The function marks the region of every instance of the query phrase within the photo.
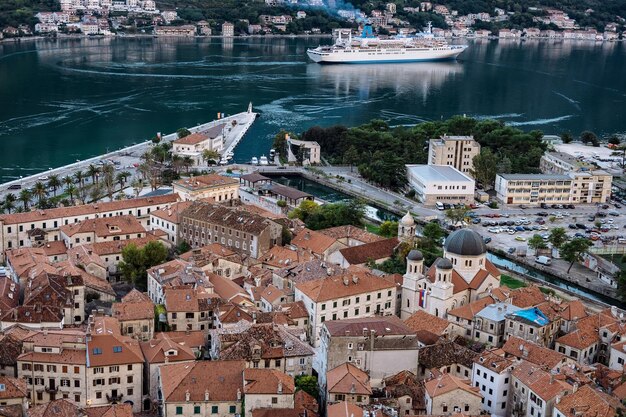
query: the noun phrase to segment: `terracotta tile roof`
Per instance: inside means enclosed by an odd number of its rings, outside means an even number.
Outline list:
[[[294,405],[296,409],[301,410],[306,413],[307,417],[317,417],[318,415],[319,405],[316,399],[312,396],[301,389],[297,390],[294,396]]]
[[[252,417],[307,417],[299,409],[293,408],[256,408],[251,411]]]
[[[550,372],[544,371],[541,367],[526,361],[523,361],[515,366],[512,372],[512,376],[517,379],[545,401],[549,401],[559,395],[571,390],[572,386],[561,380],[553,376]]]
[[[172,403],[185,402],[187,391],[192,402],[204,401],[206,392],[208,392],[210,401],[225,402],[234,402],[238,400],[238,392],[243,394],[243,373],[245,366],[245,361],[198,361],[191,363],[169,364],[160,367],[163,398],[166,403]]]
[[[122,298],[121,302],[112,304],[112,316],[116,318],[120,321],[145,320],[154,320],[154,304],[146,294],[142,293],[135,289],[134,289]]]
[[[72,248],[68,249],[68,261],[75,265],[82,266],[87,266],[91,264],[97,265],[102,269],[106,270],[106,265],[103,259],[92,250],[92,246],[90,245],[84,245],[76,246]]]
[[[370,384],[369,377],[366,373],[350,363],[345,363],[332,369],[327,372],[327,391],[330,393],[336,393],[340,394],[353,393],[359,395],[372,395],[372,390]]]
[[[568,321],[575,321],[583,318],[589,316],[584,305],[581,300],[574,300],[563,304],[565,305],[561,312],[561,317]]]
[[[442,318],[437,317],[419,309],[415,313],[405,320],[406,325],[415,332],[427,331],[440,337],[447,333],[447,330],[451,323]]]
[[[11,309],[17,306],[19,302],[20,287],[19,283],[14,282],[10,277],[4,276],[0,276],[0,313]]]
[[[187,261],[198,267],[202,267],[219,259],[226,259],[237,263],[241,263],[243,262],[240,255],[232,249],[217,243],[213,243],[208,245],[193,249],[180,255],[179,258],[185,261]]]
[[[286,297],[286,293],[283,291],[272,285],[268,285],[268,286],[264,288],[261,294],[261,298],[264,299],[271,304],[281,299]]]
[[[600,337],[598,332],[589,332],[581,329],[577,329],[560,337],[555,342],[566,346],[581,350],[593,345],[600,341]]]
[[[479,354],[452,341],[440,340],[438,343],[420,348],[418,356],[420,365],[422,365],[429,369],[435,368],[436,369],[455,364],[461,364],[468,368],[472,368],[474,360]]]
[[[235,178],[214,174],[206,174],[208,175],[195,176],[188,178],[184,178],[173,182],[173,186],[183,188],[188,190],[195,191],[201,190],[214,187],[230,186],[234,185],[239,186],[239,180]]]
[[[0,416],[3,417],[24,417],[25,415],[23,411],[23,407],[22,404],[15,404],[11,405],[8,405],[0,406]]]
[[[374,331],[376,335],[382,337],[390,335],[415,335],[414,331],[396,316],[374,316],[376,317],[357,318],[327,321],[323,323],[330,335],[335,337],[348,336],[353,337],[362,335]]]
[[[505,371],[511,367],[515,363],[514,360],[505,357],[505,352],[501,349],[494,349],[496,350],[486,351],[476,357],[474,361],[477,364],[489,369],[494,372],[501,373]]]
[[[212,283],[214,287],[214,291],[221,299],[229,301],[233,300],[237,296],[242,296],[247,299],[250,298],[244,289],[226,277],[215,274],[208,274],[210,279],[211,285]]]
[[[29,277],[30,271],[38,266],[44,265],[48,266],[48,270],[51,271],[55,268],[48,264],[48,259],[45,251],[41,248],[20,248],[16,249],[8,250],[5,252],[7,263],[11,265],[16,274],[21,278]]]
[[[320,230],[317,232],[324,234],[333,238],[337,240],[346,239],[351,239],[365,243],[370,243],[382,240],[385,238],[369,232],[361,228],[351,225],[346,225],[344,226],[339,226]]]
[[[487,296],[457,308],[449,311],[448,315],[459,317],[466,320],[473,320],[476,315],[488,305],[496,303],[493,297]]]
[[[288,246],[275,246],[259,259],[265,266],[277,268],[282,268],[291,265],[310,261],[315,258],[312,254],[301,249],[292,249]]]
[[[626,397],[626,382],[624,382],[613,390],[613,395],[617,397],[618,398],[625,399]]]
[[[301,283],[325,277],[329,275],[329,271],[336,274],[341,272],[341,268],[334,268],[327,265],[324,261],[318,259],[314,259],[310,261],[273,271],[273,274],[279,277],[290,280],[295,283]]]
[[[45,244],[42,248],[47,256],[52,256],[59,255],[67,253],[67,249],[63,241],[50,241]]]
[[[509,295],[511,299],[511,303],[516,306],[522,308],[532,307],[545,302],[546,298],[538,286],[534,285],[530,285],[530,286],[519,288],[510,292]]]
[[[535,344],[513,336],[511,335],[502,348],[506,354],[519,358],[549,370],[553,369],[559,365],[567,362],[568,358],[564,355],[555,351]]]
[[[328,405],[326,413],[327,417],[364,417],[364,409],[355,404],[350,402],[343,401],[335,404]]]
[[[193,145],[198,144],[206,140],[210,139],[214,139],[218,137],[223,134],[223,131],[226,124],[222,123],[200,132],[193,133],[181,138],[179,138],[173,141],[174,144],[178,144]]]
[[[113,236],[130,235],[145,234],[146,230],[134,216],[127,215],[123,216],[106,217],[84,220],[79,222],[61,226],[60,231],[69,237],[79,233],[93,233],[97,236],[103,238]]]
[[[220,359],[229,360],[245,360],[249,361],[254,358],[263,359],[270,359],[292,357],[313,356],[314,352],[312,348],[306,343],[290,332],[283,326],[276,326],[273,324],[254,324],[244,331],[240,333],[222,334],[219,337],[221,344],[221,349],[219,353]],[[256,347],[260,347],[260,352],[255,352]]]
[[[492,276],[498,279],[502,273],[486,259],[485,266],[486,269],[480,269],[469,283],[455,270],[452,271],[452,277],[451,281],[454,286],[453,291],[454,294],[471,289],[478,289],[488,276]],[[425,275],[431,282],[435,283],[436,273],[436,265],[440,258],[437,258],[426,272]]]
[[[425,389],[431,399],[441,395],[458,390],[462,390],[477,397],[482,398],[482,396],[479,391],[479,387],[474,387],[470,385],[472,381],[461,379],[446,373],[439,377],[425,382]]]
[[[257,235],[261,233],[269,227],[276,224],[272,221],[262,216],[241,210],[237,210],[221,205],[196,201],[181,213],[182,223],[184,225],[186,221],[199,220],[211,224],[216,224],[246,233]]]
[[[51,220],[67,217],[75,217],[99,213],[119,211],[147,206],[151,206],[165,204],[170,204],[178,201],[179,197],[176,193],[165,195],[107,202],[102,202],[84,205],[56,208],[44,210],[38,210],[21,213],[16,213],[0,215],[0,221],[6,225],[31,222]]]
[[[85,415],[83,409],[64,399],[60,399],[45,404],[34,406],[28,409],[26,413],[27,417],[82,417]]]
[[[138,341],[129,337],[121,335],[119,322],[116,318],[97,316],[89,324],[87,331],[91,338],[87,343],[87,354],[88,362],[90,367],[126,364],[143,363],[143,355]]]
[[[325,251],[329,249],[337,240],[320,232],[309,230],[311,229],[304,229],[292,238],[291,244],[299,248],[311,251],[313,253],[319,255],[323,255]]]
[[[124,248],[130,244],[133,244],[139,248],[143,247],[148,243],[154,241],[160,241],[160,238],[151,233],[146,233],[145,237],[114,241],[92,243],[87,246],[95,253],[100,256],[120,254]]]
[[[194,312],[209,311],[213,300],[219,298],[219,296],[208,291],[202,287],[198,287],[194,288],[190,287],[180,287],[178,288],[166,288],[164,294],[164,303],[168,312]]]
[[[163,332],[155,333],[154,338],[159,339],[167,337],[174,342],[180,344],[180,345],[189,347],[193,349],[199,349],[205,346],[206,342],[206,338],[203,331],[198,330],[196,331],[177,331]]]
[[[396,285],[382,278],[376,276],[364,269],[352,268],[341,274],[298,284],[295,287],[315,302],[321,302],[339,298],[385,290],[395,289]]]
[[[113,405],[98,406],[85,408],[84,411],[87,417],[133,417],[132,405],[128,404],[111,404]]]
[[[282,304],[278,311],[285,313],[290,319],[308,318],[308,312],[302,300],[290,303]]]
[[[375,261],[388,258],[392,256],[396,247],[397,247],[400,241],[396,238],[391,238],[389,239],[381,240],[357,246],[350,247],[342,249],[339,251],[350,265],[356,265],[363,264],[371,260]]]
[[[222,324],[230,324],[237,323],[243,321],[251,323],[253,320],[252,315],[245,310],[241,307],[235,304],[231,303],[228,303],[220,305],[218,314],[219,320]]]
[[[67,274],[76,276],[77,275],[81,277],[83,281],[86,290],[90,289],[99,292],[105,293],[115,297],[116,294],[111,285],[106,279],[103,279],[89,273],[83,269],[76,266],[68,261],[64,261],[55,264],[57,270],[62,276]]]
[[[17,358],[22,352],[22,341],[17,339],[16,337],[9,334],[0,335],[0,364],[6,367],[15,365]],[[14,326],[8,330],[19,328],[18,326]]]
[[[190,346],[176,342],[166,333],[161,333],[160,337],[149,341],[140,343],[140,346],[145,359],[149,363],[165,363],[167,355],[167,362],[194,361],[196,358]],[[166,351],[171,353],[166,355]]]
[[[153,216],[174,224],[179,224],[180,220],[180,213],[190,206],[192,203],[192,201],[184,201],[182,202],[174,203],[172,205],[159,210],[154,211],[150,213],[152,217]]]
[[[86,354],[85,350],[69,349],[64,349],[59,353],[28,352],[21,354],[18,358],[19,361],[30,362],[53,363],[54,364],[86,365]]]
[[[0,400],[4,400],[16,398],[23,398],[28,396],[28,390],[25,379],[21,379],[5,376],[0,376],[0,384],[4,385],[4,390],[0,392]]]
[[[243,372],[244,385],[243,392],[246,394],[294,394],[295,392],[294,378],[276,369],[252,369],[248,368]]]
[[[27,306],[18,306],[8,311],[2,316],[1,320],[5,322],[16,323],[24,323],[35,324],[52,323],[55,327],[59,327],[64,318],[62,309],[58,306],[52,306],[31,305]]]
[[[596,390],[589,385],[585,385],[577,390],[576,392],[565,395],[555,407],[566,417],[614,417],[618,408],[624,408],[620,402],[619,397],[609,395],[603,392]]]

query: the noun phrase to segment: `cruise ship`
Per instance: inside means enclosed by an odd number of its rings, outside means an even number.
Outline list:
[[[393,63],[448,60],[454,59],[466,49],[468,45],[449,45],[444,38],[433,36],[430,22],[426,31],[413,36],[399,36],[383,39],[373,36],[371,26],[365,26],[360,37],[354,37],[350,34],[347,39],[339,36],[334,45],[328,46],[320,46],[316,48],[307,50],[308,57],[316,63],[325,64],[352,64],[375,63]]]

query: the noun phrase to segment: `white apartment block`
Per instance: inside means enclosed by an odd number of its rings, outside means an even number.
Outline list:
[[[472,373],[472,385],[479,388],[483,397],[482,410],[496,417],[505,417],[507,414],[507,405],[511,375],[511,370],[514,364],[513,361],[489,352],[485,352],[477,358],[474,362]]]
[[[497,198],[504,204],[533,204],[537,205],[541,203],[554,204],[569,203],[573,181],[569,176],[558,174],[497,174],[495,182],[495,189],[497,194]]]

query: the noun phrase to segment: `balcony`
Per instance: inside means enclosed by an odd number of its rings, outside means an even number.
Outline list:
[[[56,394],[58,391],[58,386],[50,387],[51,386],[46,386],[45,389],[46,392],[52,394]]]
[[[121,394],[116,395],[112,395],[106,394],[107,401],[112,404],[120,403],[122,400],[123,394],[119,393]]]

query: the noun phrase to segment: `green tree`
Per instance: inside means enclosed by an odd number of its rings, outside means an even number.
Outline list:
[[[301,220],[306,223],[307,219],[313,215],[313,214],[319,210],[320,205],[310,200],[305,200],[300,203],[300,205],[289,213],[289,218],[297,218]]]
[[[586,144],[590,143],[594,146],[598,146],[599,144],[598,138],[597,138],[596,134],[590,131],[585,131],[581,132],[580,137],[581,141]]]
[[[39,181],[34,184],[32,194],[36,197],[37,197],[38,202],[41,203],[44,198],[45,200],[45,198],[47,194],[47,188],[45,184]]]
[[[398,232],[398,222],[392,221],[385,221],[380,225],[379,230],[379,234],[382,236],[389,237],[389,238],[397,236]]]
[[[11,211],[15,209],[15,202],[17,201],[17,197],[12,193],[8,193],[5,197],[4,199],[3,206],[5,210],[9,213],[11,213]]]
[[[483,186],[485,190],[492,188],[495,181],[495,178],[497,173],[498,159],[489,148],[483,148],[480,153],[473,158],[473,168],[469,171],[475,179]]]
[[[100,168],[93,164],[90,164],[87,170],[87,175],[91,177],[92,179],[92,184],[97,184],[98,182],[98,177],[100,172]]]
[[[608,143],[614,145],[619,145],[621,141],[620,140],[616,135],[614,135],[609,138]]]
[[[188,129],[184,128],[181,128],[177,130],[177,136],[179,139],[190,135],[191,133]]]
[[[119,268],[125,281],[131,283],[136,287],[142,290],[147,289],[147,269],[165,262],[168,254],[167,248],[160,242],[153,241],[146,244],[143,248],[139,248],[133,243],[129,244],[122,249],[122,260],[119,264]]]
[[[220,154],[216,151],[214,150],[205,149],[202,154],[202,157],[205,162],[209,165],[213,165],[218,163],[220,158]]]
[[[31,201],[32,195],[30,191],[26,189],[22,189],[19,194],[18,196],[18,200],[23,203],[23,207],[24,211],[28,211],[30,202]]]
[[[470,210],[464,207],[459,207],[457,208],[453,208],[446,210],[445,214],[452,224],[456,225],[456,224],[465,220],[469,211]]]
[[[289,133],[282,129],[274,138],[272,146],[273,149],[285,158],[287,157],[287,135],[294,136],[294,135]]]
[[[592,246],[592,242],[586,239],[582,238],[575,238],[561,245],[560,253],[563,259],[571,263],[570,264],[567,273],[569,273],[574,263],[582,260],[582,255]]]
[[[56,198],[57,189],[62,186],[62,183],[58,175],[54,174],[50,175],[47,183],[47,187],[52,189],[53,190],[53,194]]]
[[[79,170],[74,173],[74,177],[80,188],[84,187],[85,175],[85,174],[83,171]]]
[[[512,161],[507,156],[503,156],[498,163],[496,169],[497,173],[501,174],[502,173],[511,173],[512,171]]]
[[[300,375],[295,377],[295,384],[296,390],[301,390],[307,393],[313,397],[317,399],[319,398],[319,393],[317,377],[310,375]]]
[[[344,164],[348,164],[350,166],[350,170],[352,173],[353,169],[353,165],[359,162],[360,160],[360,156],[358,151],[355,146],[350,146],[346,151],[343,156],[343,162]]]
[[[539,249],[543,249],[547,248],[547,246],[542,237],[538,234],[534,234],[528,241],[528,247],[534,250],[535,250],[535,255],[536,255]]]
[[[441,239],[445,236],[445,232],[441,226],[436,222],[428,222],[424,227],[422,233],[423,238],[429,241],[434,245],[438,245]]]
[[[556,227],[550,231],[548,240],[551,244],[553,248],[560,249],[563,245],[563,244],[567,242],[568,238],[567,234],[564,228],[560,227]]]
[[[191,250],[192,248],[190,244],[186,241],[183,240],[183,241],[178,244],[175,248],[175,253],[179,255],[187,252]]]
[[[563,143],[567,144],[572,142],[573,141],[573,137],[571,133],[566,131],[561,133],[560,137],[563,142]]]

